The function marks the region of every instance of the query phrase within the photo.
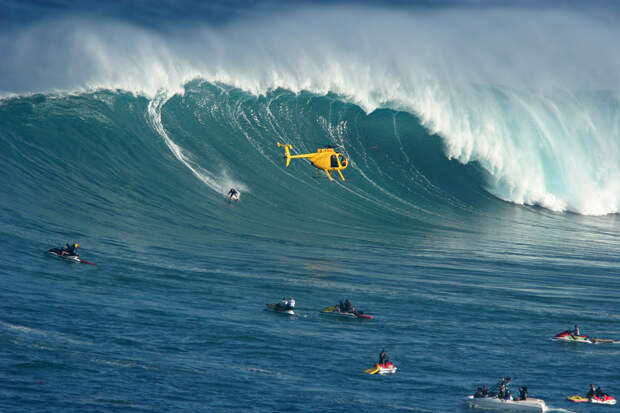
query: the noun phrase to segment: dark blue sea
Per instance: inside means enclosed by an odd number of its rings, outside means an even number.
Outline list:
[[[526,384],[530,396],[544,399],[552,412],[613,412],[619,407],[572,404],[566,396],[586,393],[591,382],[620,398],[620,344],[576,344],[553,342],[552,336],[577,324],[589,336],[620,340],[620,66],[617,51],[620,16],[614,3],[389,2],[95,2],[2,0],[0,4],[0,240],[4,253],[0,266],[0,411],[13,412],[467,412],[464,399],[480,386],[511,376],[513,393]],[[350,166],[332,182],[303,159],[294,159],[287,169],[278,142],[289,144],[296,155],[332,144],[349,158]],[[348,298],[373,320],[326,318],[319,310]],[[45,253],[48,249],[79,241],[81,257],[97,266],[62,261]],[[366,374],[384,347],[399,370],[384,376]],[[263,311],[284,296],[297,299],[296,316]],[[241,191],[241,202],[229,202],[224,195],[233,187]]]

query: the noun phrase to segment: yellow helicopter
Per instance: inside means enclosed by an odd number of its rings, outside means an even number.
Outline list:
[[[292,145],[288,144],[288,145],[277,142],[278,147],[284,146],[286,162],[286,167],[288,167],[291,159],[300,158],[308,158],[314,167],[317,168],[316,177],[318,177],[321,169],[325,172],[329,179],[333,181],[330,171],[337,171],[343,181],[346,181],[341,171],[341,170],[347,168],[348,162],[345,156],[341,153],[335,151],[333,145],[327,145],[323,148],[318,148],[315,153],[311,153],[296,155],[291,155],[290,152]]]

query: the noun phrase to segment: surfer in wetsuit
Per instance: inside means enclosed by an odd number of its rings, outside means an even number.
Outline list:
[[[239,193],[236,189],[232,188],[231,188],[228,193],[227,195],[229,199],[233,199],[237,201],[239,200]]]

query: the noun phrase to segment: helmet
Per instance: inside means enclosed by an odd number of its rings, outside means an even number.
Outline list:
[[[78,248],[79,246],[79,244],[78,243],[74,243],[73,247],[74,245],[74,248]]]

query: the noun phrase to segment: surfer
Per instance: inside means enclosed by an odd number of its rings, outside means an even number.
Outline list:
[[[231,188],[227,194],[228,198],[231,200],[239,201],[240,197],[240,193],[235,188]]]

